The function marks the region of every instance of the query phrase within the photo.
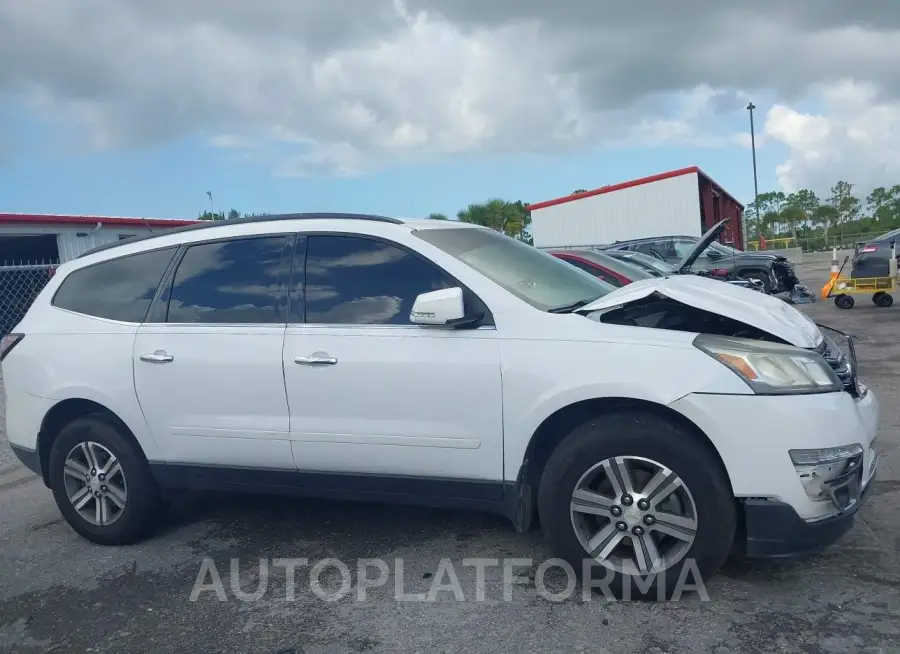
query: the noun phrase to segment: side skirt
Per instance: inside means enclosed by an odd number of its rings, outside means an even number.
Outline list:
[[[312,472],[277,469],[262,469],[183,464],[167,464],[150,462],[150,467],[162,490],[182,490],[213,491],[284,496],[424,506],[453,509],[466,509],[497,514],[505,516],[518,527],[520,523],[519,484],[514,482],[428,478],[421,477]]]

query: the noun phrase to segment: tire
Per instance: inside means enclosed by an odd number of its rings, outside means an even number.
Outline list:
[[[874,293],[872,297],[872,301],[876,306],[880,306],[879,302],[880,302],[881,297],[885,294],[883,291],[879,291],[875,293]]]
[[[838,308],[846,310],[852,309],[855,304],[855,301],[853,297],[849,295],[841,294],[834,297],[834,303]]]
[[[893,299],[891,294],[885,292],[881,292],[880,296],[875,301],[876,306],[883,308],[891,307],[893,303]]]
[[[770,279],[766,276],[760,273],[746,273],[748,274],[740,275],[747,279],[751,279],[760,281],[763,287],[764,294],[770,295],[772,292],[772,287]]]
[[[714,575],[728,557],[734,543],[736,524],[736,504],[727,476],[715,456],[690,432],[662,418],[639,412],[622,412],[597,417],[576,428],[558,445],[547,462],[538,490],[538,510],[543,532],[554,554],[571,565],[584,584],[592,578],[595,586],[619,599],[668,599],[681,590],[703,588],[701,583]],[[692,502],[696,528],[692,542],[662,534],[657,530],[663,526],[668,514],[651,505],[649,511],[640,511],[639,491],[626,508],[622,498],[605,514],[589,515],[573,510],[573,492],[605,462],[617,463],[617,456],[631,468],[633,480],[637,480],[636,467],[643,466],[649,460],[660,466],[662,473],[674,473],[682,482]],[[617,562],[613,552],[605,563],[591,557],[583,544],[594,531],[610,533],[625,519],[632,525],[620,537],[620,551],[627,553],[644,537],[664,539],[656,549],[662,555],[671,550],[673,558],[670,563],[643,571],[626,562],[626,556]],[[646,522],[648,513],[659,516],[656,525],[633,540],[636,526],[654,524]],[[603,492],[598,488],[600,494],[611,498],[615,491]],[[614,511],[623,511],[618,521]],[[676,497],[683,489],[678,489],[670,497]]]
[[[77,419],[65,426],[53,443],[49,459],[49,477],[54,497],[60,511],[73,530],[86,539],[99,545],[125,545],[137,542],[154,526],[161,509],[160,493],[144,454],[132,437],[118,421],[103,414],[91,414]],[[108,478],[103,474],[104,464],[119,463],[117,471],[114,464]],[[83,505],[81,511],[77,510],[70,495]],[[99,464],[93,471],[87,467],[91,460]],[[106,512],[97,513],[98,502],[106,507]],[[91,494],[101,493],[100,501]]]

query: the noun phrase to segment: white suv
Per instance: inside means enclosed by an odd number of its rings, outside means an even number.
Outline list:
[[[41,475],[73,530],[97,544],[125,544],[145,536],[169,493],[191,489],[234,490],[462,507],[503,513],[523,532],[538,520],[556,555],[609,581],[612,592],[654,596],[671,591],[689,560],[708,578],[736,545],[750,556],[780,556],[819,550],[844,534],[873,484],[878,411],[876,397],[857,381],[852,343],[846,355],[810,319],[778,299],[693,275],[639,281],[617,290],[552,256],[489,229],[459,223],[336,214],[301,214],[203,224],[103,246],[61,266],[0,350],[7,401],[7,435],[22,463]]]

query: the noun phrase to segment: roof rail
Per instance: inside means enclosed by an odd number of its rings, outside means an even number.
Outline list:
[[[351,220],[362,220],[395,224],[404,224],[403,221],[395,218],[377,215],[344,213],[295,213],[291,214],[283,214],[252,216],[223,220],[198,221],[196,224],[157,231],[146,234],[104,244],[95,247],[80,254],[78,258],[117,247],[162,236],[189,232],[216,227],[283,220],[326,219]]]

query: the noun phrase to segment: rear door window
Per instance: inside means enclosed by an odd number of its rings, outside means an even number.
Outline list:
[[[95,317],[131,323],[141,323],[145,317],[162,278],[178,247],[172,247],[122,257],[106,261],[77,270],[66,277],[52,300],[52,305],[59,308]]]

